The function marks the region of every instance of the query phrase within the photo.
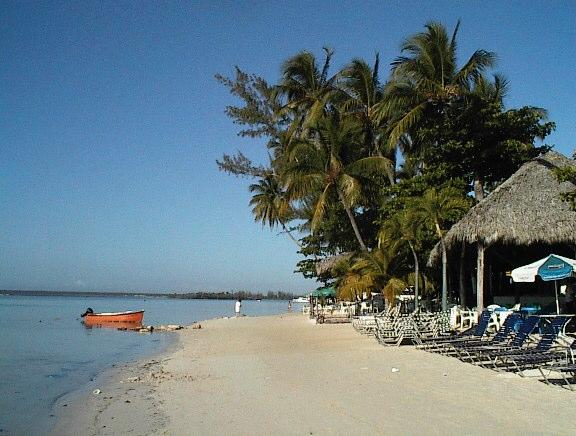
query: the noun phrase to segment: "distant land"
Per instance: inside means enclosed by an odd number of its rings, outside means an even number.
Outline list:
[[[288,300],[294,298],[294,294],[287,292],[277,291],[279,292],[256,293],[244,291],[227,292],[229,291],[215,292],[204,291],[183,293],[160,293],[138,292],[120,292],[86,291],[56,291],[34,290],[0,290],[0,296],[22,296],[45,297],[55,296],[72,297],[141,297],[156,298],[179,299],[210,299],[233,300],[237,299],[250,300]]]

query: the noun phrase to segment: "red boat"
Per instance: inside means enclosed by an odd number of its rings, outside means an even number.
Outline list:
[[[82,316],[84,319],[84,323],[88,325],[107,324],[113,323],[132,324],[137,324],[141,325],[145,311],[109,312],[95,313],[89,308]]]

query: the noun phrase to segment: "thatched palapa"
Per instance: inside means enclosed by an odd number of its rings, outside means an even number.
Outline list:
[[[478,308],[483,307],[483,255],[485,248],[495,243],[512,244],[519,246],[527,246],[538,243],[549,244],[576,244],[576,214],[560,196],[561,193],[576,189],[575,185],[569,182],[559,183],[553,169],[567,166],[576,167],[576,162],[559,153],[551,151],[526,163],[508,179],[499,186],[483,200],[470,209],[466,215],[446,233],[445,241],[448,252],[455,247],[460,247],[462,242],[478,245]],[[428,265],[436,265],[442,256],[440,246],[438,243],[430,255]]]
[[[332,270],[333,267],[339,262],[350,258],[354,254],[350,252],[346,252],[340,254],[325,258],[319,261],[316,265],[316,272],[318,275],[322,275]]]

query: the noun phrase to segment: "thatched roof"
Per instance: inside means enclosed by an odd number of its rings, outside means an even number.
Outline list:
[[[316,265],[316,271],[317,275],[321,275],[326,273],[330,271],[337,263],[343,260],[350,258],[354,254],[350,252],[346,252],[326,258],[319,261]]]
[[[559,183],[553,172],[554,168],[569,166],[576,167],[576,162],[559,153],[551,151],[526,163],[508,179],[483,200],[470,209],[466,215],[447,232],[445,239],[447,250],[464,241],[471,244],[481,241],[487,246],[496,242],[526,246],[538,243],[550,244],[565,243],[575,244],[576,240],[576,212],[570,209],[569,205],[561,199],[559,193],[576,189],[575,185],[569,182]],[[442,254],[438,243],[429,256],[428,265],[435,265]]]

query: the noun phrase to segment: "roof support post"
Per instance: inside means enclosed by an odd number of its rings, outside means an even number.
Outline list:
[[[484,308],[484,256],[485,248],[484,243],[480,240],[478,240],[477,245],[477,309],[480,313]]]
[[[466,295],[465,278],[465,256],[466,244],[464,240],[462,240],[461,245],[460,257],[459,274],[459,284],[460,304],[463,308],[467,307]]]

